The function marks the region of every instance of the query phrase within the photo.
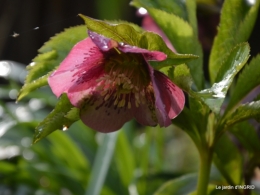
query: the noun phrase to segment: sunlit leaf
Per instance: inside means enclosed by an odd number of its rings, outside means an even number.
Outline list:
[[[95,32],[103,35],[114,40],[142,48],[153,51],[161,51],[167,54],[167,59],[161,62],[156,63],[157,68],[161,68],[164,66],[170,66],[179,64],[183,63],[192,59],[196,59],[197,56],[190,54],[177,54],[172,52],[166,45],[162,38],[158,35],[154,33],[150,32],[145,32],[141,33],[141,32],[135,30],[131,25],[127,24],[119,24],[117,25],[90,18],[81,14],[80,15],[84,20],[86,24],[88,29]]]
[[[194,31],[198,32],[197,31],[196,9],[196,1],[192,0],[185,0],[187,1],[179,0],[173,0],[175,1],[169,0],[133,0],[130,4],[136,7],[147,7],[159,9],[171,14],[173,14],[181,18],[191,24],[191,26],[193,26]]]
[[[235,87],[232,92],[229,103],[226,109],[225,114],[226,114],[234,109],[234,108],[242,99],[246,97],[246,95],[256,87],[259,85],[260,85],[260,55],[256,56],[258,57],[253,58],[247,66],[245,66],[245,67],[241,74],[239,75],[238,80]]]
[[[249,57],[249,51],[250,49],[248,44],[247,43],[243,43],[238,45],[234,48],[232,50],[229,54],[224,60],[219,70],[219,72],[216,78],[216,83],[214,83],[210,89],[206,89],[197,93],[196,94],[209,106],[211,110],[218,114],[220,110],[222,104],[226,96],[226,94],[236,75],[242,68],[247,61]]]
[[[250,1],[240,0],[230,0],[228,1],[224,1],[223,7],[221,12],[222,12],[217,36],[215,37],[213,46],[211,51],[209,69],[211,83],[216,82],[216,78],[222,62],[226,57],[231,49],[236,45],[247,40],[250,35],[254,25],[257,15],[260,1],[254,1],[254,3],[250,3]]]
[[[79,118],[75,117],[75,113],[72,115],[70,112],[73,107],[70,102],[66,94],[63,94],[60,98],[53,111],[36,127],[36,130],[33,143],[35,143],[39,141],[51,133],[56,130],[67,130],[71,124],[73,124]],[[69,115],[69,117],[68,118],[65,116]]]

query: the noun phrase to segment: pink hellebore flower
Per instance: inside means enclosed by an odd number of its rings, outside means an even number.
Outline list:
[[[148,61],[153,60],[160,61],[165,60],[167,56],[163,52],[155,51],[151,51],[122,43],[120,43],[88,30],[89,37],[76,44],[58,68],[48,79],[49,84],[54,94],[58,97],[63,93],[67,93],[69,99],[72,104],[80,109],[80,118],[86,125],[100,132],[111,132],[120,129],[124,123],[134,118],[142,125],[154,126],[158,124],[165,127],[171,125],[171,120],[181,112],[184,106],[185,98],[182,90],[172,83],[170,79],[162,73],[154,69],[149,65]]]

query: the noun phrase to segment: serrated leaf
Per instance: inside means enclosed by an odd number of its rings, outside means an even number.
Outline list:
[[[260,84],[260,55],[257,56],[250,61],[249,65],[245,66],[245,67],[242,72],[239,76],[235,87],[232,94],[228,105],[226,109],[225,114],[228,114],[228,112],[232,111],[237,104],[244,98],[245,98],[247,94]]]
[[[202,64],[203,55],[202,50],[197,38],[197,34],[189,23],[185,21],[181,18],[173,14],[168,13],[158,9],[147,7],[145,7],[148,11],[151,16],[164,32],[167,36],[171,42],[178,53],[192,53],[200,57],[196,60],[192,61],[186,63],[190,69],[193,79],[195,84],[198,89],[204,89],[204,77],[203,73]]]
[[[27,66],[28,74],[26,78],[25,83],[21,90],[17,99],[19,101],[28,94],[36,89],[48,84],[47,79],[50,73],[56,68],[69,52],[74,45],[81,40],[87,37],[86,28],[85,26],[79,26],[73,27],[65,30],[65,31],[60,33],[53,37],[42,46],[39,50],[39,55],[33,59],[33,62]]]
[[[17,101],[19,101],[29,94],[30,93],[39,88],[44,86],[48,84],[48,81],[47,80],[50,74],[50,73],[47,74],[27,84],[24,84],[24,85],[20,91],[18,96]]]
[[[182,195],[190,193],[195,190],[197,183],[197,175],[195,174],[188,174],[190,175],[185,175],[176,179],[171,180],[163,184],[154,194],[155,195],[168,195],[172,194],[177,195]]]
[[[219,73],[216,78],[217,83],[214,83],[210,89],[206,89],[196,93],[210,108],[212,111],[218,114],[220,111],[221,106],[226,96],[226,94],[236,75],[242,68],[248,59],[249,57],[249,51],[250,49],[248,44],[247,43],[243,43],[238,45],[234,48],[232,50],[229,54],[224,60],[219,71]]]
[[[199,57],[191,54],[177,54],[172,52],[166,45],[162,38],[158,35],[154,33],[150,32],[144,32],[136,31],[131,25],[127,24],[111,24],[98,20],[90,18],[81,14],[80,15],[84,20],[88,29],[95,32],[100,34],[106,37],[114,40],[118,42],[122,42],[131,45],[146,49],[152,51],[161,51],[167,54],[167,59],[161,62],[154,63],[155,67],[161,68],[164,66],[170,66],[184,63],[193,59],[197,59],[195,58]]]
[[[226,129],[230,126],[242,121],[252,118],[259,118],[260,114],[260,101],[254,101],[252,102],[240,105],[233,113],[223,118],[221,124],[223,125],[219,126],[224,128],[222,129]]]
[[[238,149],[234,144],[228,137],[225,133],[217,143],[215,146],[215,150],[214,148],[215,154],[213,160],[216,166],[228,183],[230,185],[232,185],[241,184],[242,172],[242,155],[241,157],[240,152]]]
[[[73,106],[70,102],[66,94],[63,94],[60,98],[53,111],[36,127],[36,131],[35,131],[33,143],[36,143],[51,133],[56,130],[65,130],[79,118],[75,117],[75,112],[73,115],[70,113]],[[69,118],[65,117],[69,114]]]
[[[210,58],[209,70],[211,83],[214,83],[217,76],[220,65],[226,57],[228,53],[233,47],[239,43],[247,41],[247,40],[250,35],[254,25],[257,15],[260,1],[256,1],[250,5],[249,1],[241,0],[230,0],[228,1],[224,1],[220,22],[220,25],[218,29],[218,33],[214,40],[214,41]]]

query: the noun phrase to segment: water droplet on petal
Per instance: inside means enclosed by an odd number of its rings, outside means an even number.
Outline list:
[[[120,47],[121,46],[122,46],[126,45],[122,42],[119,42]]]

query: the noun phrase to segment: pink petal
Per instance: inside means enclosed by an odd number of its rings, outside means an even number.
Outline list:
[[[179,88],[173,83],[172,83],[170,79],[162,73],[158,71],[154,70],[153,73],[152,81],[154,89],[155,97],[156,114],[159,122],[160,126],[164,126],[166,127],[170,125],[171,123],[171,119],[175,118],[179,113],[183,110],[185,102],[185,97],[183,91]]]
[[[119,50],[125,53],[138,53],[143,54],[144,58],[149,61],[153,61],[151,60],[158,61],[162,61],[166,59],[167,57],[168,56],[164,53],[159,51],[150,51],[145,49],[139,48],[135,46],[127,45],[129,44],[120,43],[118,47]]]
[[[133,118],[133,114],[131,109],[114,107],[114,105],[108,105],[108,102],[107,104],[102,102],[103,98],[97,95],[96,97],[96,101],[93,100],[89,102],[81,108],[80,117],[84,124],[85,124],[93,129],[97,130],[97,131],[106,133],[115,131],[119,129],[128,121]]]
[[[121,42],[119,43],[111,39],[104,37],[104,36],[91,31],[88,31],[88,33],[93,42],[103,51],[107,51],[111,49],[112,48],[116,47],[121,51],[125,53],[138,53],[143,54],[146,60],[150,60],[161,61],[165,60],[167,57],[167,55],[162,52],[156,51],[151,51],[126,44]]]
[[[87,71],[95,66],[102,61],[103,55],[101,52],[92,41],[90,38],[87,38],[82,41],[81,41],[74,46],[66,58],[61,63],[57,70],[53,72],[51,76],[48,79],[49,84],[54,94],[58,97],[63,93],[64,93],[68,92],[69,88],[75,85],[79,75],[83,73],[81,72]]]
[[[98,48],[103,51],[107,51],[114,47],[117,47],[118,45],[119,44],[115,41],[104,36],[89,30],[88,31],[89,36]]]

